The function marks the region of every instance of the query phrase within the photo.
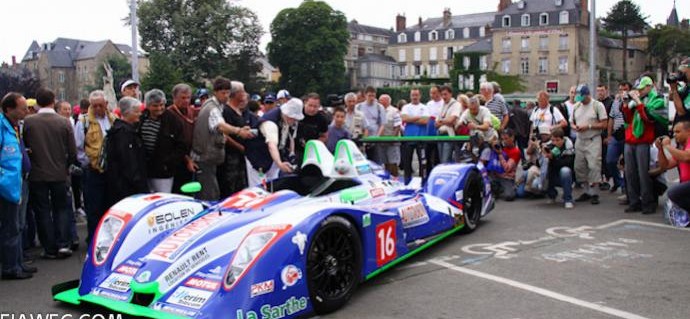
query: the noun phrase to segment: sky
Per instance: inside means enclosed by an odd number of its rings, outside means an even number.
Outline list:
[[[0,6],[4,12],[0,32],[0,61],[10,62],[13,55],[20,61],[33,40],[39,43],[51,42],[58,37],[62,37],[96,41],[110,39],[116,43],[131,44],[131,29],[122,22],[129,12],[129,0],[4,0]],[[474,0],[428,0],[418,1],[400,0],[396,1],[384,0],[380,1],[362,0],[327,0],[330,6],[344,13],[348,21],[355,19],[361,24],[385,28],[394,27],[396,14],[405,14],[408,26],[416,22],[418,18],[440,17],[445,7],[450,8],[453,15],[495,11],[499,0],[478,1]],[[298,7],[302,0],[231,0],[232,2],[250,9],[257,13],[266,34],[262,37],[260,49],[265,52],[266,43],[270,42],[269,26],[272,20],[283,8]],[[649,15],[648,21],[652,25],[665,22],[673,6],[673,0],[632,0],[640,6],[643,13]],[[604,17],[611,7],[618,0],[596,0],[596,16]],[[690,17],[684,14],[690,11],[690,1],[682,0],[675,4],[681,19]]]

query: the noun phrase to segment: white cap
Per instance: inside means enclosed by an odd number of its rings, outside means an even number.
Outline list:
[[[134,84],[138,86],[140,86],[140,84],[138,82],[131,79],[127,79],[121,86],[121,92],[123,92],[125,88],[129,86]]]
[[[285,99],[290,98],[290,94],[287,90],[283,89],[281,91],[280,89],[276,95],[276,99],[287,98]]]
[[[303,104],[302,100],[296,98],[292,98],[279,107],[283,114],[298,121],[304,119],[303,108]]]
[[[539,125],[538,127],[538,131],[540,135],[551,135],[551,127],[548,125]]]

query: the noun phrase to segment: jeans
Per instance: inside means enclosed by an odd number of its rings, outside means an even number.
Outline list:
[[[670,188],[667,193],[668,198],[674,203],[683,209],[690,212],[690,182],[683,182]]]
[[[19,220],[20,242],[20,246],[23,249],[29,247],[25,247],[28,241],[25,237],[27,233],[27,215],[29,195],[29,183],[27,179],[23,179],[22,184],[22,195],[20,204],[18,205],[19,213]],[[34,235],[31,239],[32,242],[35,236],[35,232],[32,234]]]
[[[414,153],[416,152],[419,162],[419,172],[420,176],[424,176],[423,172],[422,157],[423,148],[422,144],[414,143],[403,143],[402,146],[403,147],[402,158],[401,158],[403,166],[404,174],[404,180],[405,184],[410,182],[412,178],[413,169],[412,168],[412,162]]]
[[[655,195],[653,191],[653,183],[649,174],[650,152],[650,144],[625,144],[624,148],[625,166],[625,176],[627,182],[626,189],[630,207],[646,209],[653,209],[656,204],[654,200]]]
[[[618,167],[618,161],[620,157],[623,153],[625,144],[624,141],[618,141],[613,139],[608,145],[606,156],[606,161],[607,171],[609,175],[613,178],[614,186],[624,187],[624,180]]]
[[[83,190],[84,196],[84,204],[87,216],[87,227],[88,231],[87,240],[89,244],[99,223],[101,218],[107,210],[106,203],[106,183],[104,174],[90,168],[84,170]]]
[[[547,194],[551,199],[555,199],[557,196],[557,192],[556,187],[559,186],[563,188],[563,198],[564,202],[572,202],[573,200],[572,192],[573,176],[573,172],[571,168],[566,166],[560,168],[558,174],[550,174],[549,177],[550,177],[548,185]]]
[[[71,218],[66,208],[67,202],[66,189],[66,182],[31,182],[30,196],[34,199],[32,203],[36,216],[39,239],[44,249],[47,254],[57,254],[58,249],[62,248],[69,247],[71,242],[70,225]]]
[[[19,206],[0,197],[0,236],[2,271],[3,274],[15,274],[22,271],[23,255],[20,236],[21,236],[19,215]]]
[[[457,158],[457,154],[460,154],[460,144],[452,142],[441,142],[443,143],[439,143],[440,153],[440,163],[452,163],[454,159],[453,154],[454,150]]]

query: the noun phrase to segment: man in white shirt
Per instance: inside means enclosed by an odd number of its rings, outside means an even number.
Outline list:
[[[410,98],[411,102],[403,107],[401,111],[401,117],[403,122],[406,123],[404,134],[406,136],[421,136],[426,135],[426,128],[428,121],[428,114],[425,105],[420,102],[421,95],[420,91],[417,87],[410,90]],[[419,163],[420,170],[419,172],[422,177],[422,149],[421,144],[414,142],[407,142],[403,144],[402,161],[406,184],[412,179],[412,162],[413,154],[416,152]]]
[[[391,105],[391,96],[384,94],[379,97],[379,102],[385,107],[385,119],[381,136],[399,136],[401,131],[402,121],[399,110],[396,107]],[[390,172],[392,176],[397,177],[398,175],[398,166],[400,163],[400,143],[393,143],[391,144],[386,144],[382,145],[383,162],[386,169]]]
[[[440,112],[439,116],[436,120],[435,125],[440,135],[444,135],[455,136],[454,131],[459,118],[461,114],[461,104],[453,98],[452,89],[448,86],[442,86],[440,89],[442,98],[444,102],[444,104]],[[453,151],[455,149],[459,150],[459,145],[453,142],[445,142],[440,144],[440,163],[448,163],[452,161]]]
[[[358,104],[355,109],[363,114],[366,119],[366,127],[369,136],[380,136],[382,132],[385,114],[384,107],[380,104],[378,102],[376,98],[376,90],[371,86],[366,88],[365,93],[366,100]],[[381,145],[372,145],[367,145],[366,154],[368,159],[377,163],[382,164],[382,149]]]
[[[544,91],[537,92],[537,107],[532,112],[530,116],[530,121],[532,124],[532,129],[529,131],[532,132],[541,126],[548,126],[550,131],[551,130],[556,127],[560,127],[564,129],[567,127],[567,122],[559,109],[549,104],[549,94]]]
[[[497,138],[497,134],[493,128],[491,122],[490,112],[487,107],[480,106],[478,98],[474,97],[469,99],[469,105],[468,109],[464,111],[460,117],[459,122],[468,126],[471,135],[480,134],[484,141],[489,141],[493,138]]]
[[[426,105],[427,116],[431,120],[436,121],[439,117],[441,110],[445,103],[441,96],[440,87],[435,85],[431,87],[429,92],[430,98]],[[435,143],[427,143],[425,147],[426,170],[428,176],[433,168],[440,162],[439,146]],[[436,127],[430,127],[426,135],[436,135]]]
[[[567,114],[563,114],[568,122],[569,127],[572,116],[576,102],[575,100],[576,92],[576,86],[572,86],[569,90],[569,98],[563,104],[564,107]],[[571,129],[570,130],[566,129],[566,133],[570,138],[572,142],[575,142],[577,135],[575,131]]]

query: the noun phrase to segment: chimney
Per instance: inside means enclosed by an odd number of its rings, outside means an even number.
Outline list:
[[[396,32],[401,32],[405,30],[406,28],[406,18],[404,15],[398,14],[396,17]]]
[[[512,1],[510,0],[499,0],[499,2],[497,10],[499,12],[501,12],[508,8],[512,3]]]
[[[422,17],[420,16],[418,20],[418,25],[421,30],[422,27]]]
[[[443,12],[443,25],[444,27],[448,27],[450,23],[451,19],[451,13],[450,8],[445,8]]]
[[[581,24],[585,25],[589,25],[589,9],[588,0],[580,0],[581,23]]]
[[[12,66],[15,67],[17,65],[16,60],[16,56],[14,55],[12,55]]]

